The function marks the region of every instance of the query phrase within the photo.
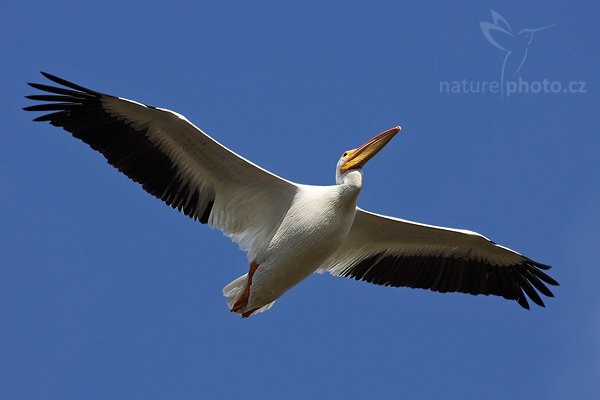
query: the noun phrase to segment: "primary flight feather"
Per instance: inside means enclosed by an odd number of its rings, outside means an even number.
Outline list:
[[[529,309],[528,298],[540,306],[545,306],[539,294],[553,297],[547,286],[559,284],[545,273],[550,267],[532,260],[512,250],[494,243],[478,233],[422,224],[371,213],[358,208],[356,204],[363,182],[362,167],[401,130],[398,126],[378,135],[360,147],[343,153],[336,166],[336,186],[316,186],[297,184],[270,173],[221,145],[178,113],[91,90],[47,73],[41,74],[61,87],[32,83],[28,85],[50,94],[31,95],[26,98],[42,102],[24,110],[50,112],[34,119],[63,128],[105,156],[108,162],[153,195],[192,218],[220,230],[248,253],[249,271],[222,289],[230,310],[245,317],[269,309],[277,298],[312,273],[325,272],[387,286],[401,286],[438,291],[501,296]]]

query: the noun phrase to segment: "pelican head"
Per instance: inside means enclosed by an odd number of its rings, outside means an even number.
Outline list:
[[[396,126],[381,133],[370,140],[358,148],[349,150],[343,153],[337,165],[337,170],[338,184],[342,175],[351,170],[355,170],[360,169],[376,154],[399,132],[401,128],[400,126]]]

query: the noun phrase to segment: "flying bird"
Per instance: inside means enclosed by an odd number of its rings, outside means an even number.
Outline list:
[[[42,71],[44,77],[61,86],[28,83],[32,87],[47,93],[25,96],[42,103],[23,108],[28,111],[51,112],[33,119],[61,127],[103,155],[110,164],[139,184],[148,192],[193,219],[220,230],[248,254],[249,272],[233,281],[222,290],[230,310],[244,317],[269,309],[280,296],[314,272],[323,272],[385,286],[421,288],[443,293],[450,292],[501,296],[529,309],[528,298],[540,306],[545,306],[539,294],[554,297],[547,286],[559,284],[545,273],[550,267],[497,244],[475,232],[428,225],[376,214],[357,207],[357,199],[363,184],[363,166],[401,130],[399,126],[386,130],[359,147],[342,153],[336,166],[336,185],[316,186],[294,183],[268,172],[220,144],[178,113],[88,89]]]

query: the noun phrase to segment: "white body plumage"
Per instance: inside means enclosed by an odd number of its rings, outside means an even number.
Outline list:
[[[271,303],[319,268],[345,240],[352,226],[356,210],[356,202],[361,188],[362,172],[357,169],[346,173],[340,184],[332,186],[322,186],[300,185],[291,205],[274,234],[269,240],[262,243],[255,243],[258,249],[255,261],[259,266],[253,277],[248,303],[241,312],[257,309],[263,311],[269,308]],[[247,273],[226,287],[223,292],[232,306],[247,283]]]

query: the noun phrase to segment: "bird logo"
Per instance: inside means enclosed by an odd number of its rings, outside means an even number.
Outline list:
[[[495,47],[505,52],[505,54],[501,69],[500,85],[503,93],[504,84],[506,77],[510,78],[516,76],[523,66],[527,58],[529,48],[533,41],[534,33],[550,28],[553,24],[534,29],[530,28],[523,29],[515,33],[508,22],[496,10],[490,10],[493,22],[480,22],[480,27],[485,38]]]

